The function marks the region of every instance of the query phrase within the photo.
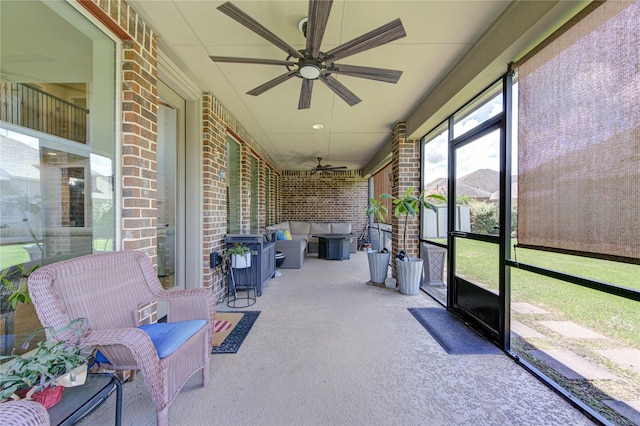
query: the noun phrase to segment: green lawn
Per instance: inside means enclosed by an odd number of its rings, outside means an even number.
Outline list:
[[[9,245],[5,246],[0,246],[0,270],[3,270],[7,267],[28,262],[30,259],[28,252],[24,249],[22,245]]]
[[[8,267],[20,264],[23,264],[30,261],[30,257],[25,247],[28,246],[33,246],[34,244],[31,243],[27,244],[21,244],[0,246],[0,271]],[[114,243],[113,239],[93,239],[93,252],[114,251]]]
[[[640,303],[521,270],[512,267],[511,272],[512,302],[528,302],[552,312],[557,317],[572,321],[615,339],[640,348]],[[636,289],[640,289],[640,266],[540,251],[518,248],[516,253],[518,261],[587,278]],[[468,239],[459,239],[457,243],[457,273],[493,291],[497,291],[497,272],[498,250],[496,245]]]

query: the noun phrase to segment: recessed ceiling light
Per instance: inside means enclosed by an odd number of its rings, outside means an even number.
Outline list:
[[[325,127],[321,124],[315,124],[311,127],[314,129],[319,130],[324,128]]]

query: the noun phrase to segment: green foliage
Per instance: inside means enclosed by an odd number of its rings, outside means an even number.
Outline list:
[[[78,366],[86,363],[93,352],[92,349],[51,339],[37,344],[37,348],[33,354],[25,356],[17,355],[1,356],[0,359],[12,360],[7,370],[0,371],[0,399],[9,398],[16,390],[34,386],[36,391],[55,383],[58,377],[69,372]],[[84,319],[80,318],[72,321],[63,327],[57,330],[52,327],[41,328],[33,332],[26,340],[23,349],[27,348],[30,340],[39,332],[47,329],[52,337],[61,332],[69,330],[76,335],[76,343],[83,332],[83,326]]]
[[[229,248],[225,251],[227,256],[236,255],[245,256],[250,253],[252,253],[252,250],[247,246],[243,244],[239,243],[235,243],[233,247]]]
[[[368,207],[366,211],[366,215],[369,216],[374,215],[374,219],[377,224],[379,237],[378,238],[379,244],[378,251],[381,251],[382,239],[382,232],[380,228],[380,223],[384,221],[388,211],[385,205],[381,204],[379,201],[374,198],[370,198],[370,202]]]
[[[466,195],[458,195],[456,199],[456,204],[459,205],[467,205],[471,204],[472,198]]]
[[[497,227],[499,223],[498,205],[493,203],[473,202],[470,205],[472,223],[471,227],[471,231],[475,233],[490,234],[497,234]]]
[[[497,234],[498,232],[497,228],[499,224],[499,219],[498,204],[475,201],[468,202],[470,209],[472,222],[471,227],[471,231],[475,233],[492,234]],[[512,203],[511,219],[511,231],[517,231],[517,203]]]
[[[5,268],[0,274],[0,284],[3,288],[2,294],[8,294],[6,301],[15,310],[19,302],[20,303],[30,303],[31,301],[28,289],[27,281],[22,278],[27,277],[40,266],[36,265],[28,271],[25,271],[25,268],[23,264],[19,264],[12,268]]]
[[[412,195],[414,191],[414,187],[409,187],[400,198],[396,198],[389,194],[382,194],[381,198],[393,199],[394,209],[394,216],[401,220],[404,216],[403,237],[403,249],[406,254],[407,252],[406,244],[407,236],[408,220],[409,216],[414,217],[418,214],[420,206],[430,209],[437,213],[437,209],[435,205],[428,201],[429,199],[442,201],[446,202],[446,198],[439,194],[425,194],[424,190],[416,197]]]

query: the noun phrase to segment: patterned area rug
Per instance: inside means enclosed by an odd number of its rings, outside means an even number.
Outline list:
[[[261,311],[243,311],[241,312],[217,312],[214,327],[214,340],[212,350],[212,354],[221,353],[236,353],[258,317]]]

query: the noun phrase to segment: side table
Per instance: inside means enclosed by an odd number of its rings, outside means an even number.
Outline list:
[[[115,426],[121,426],[122,385],[118,379],[112,374],[106,373],[87,374],[87,379],[84,385],[74,387],[66,388],[60,401],[48,410],[51,425],[72,425],[76,423],[104,401],[115,389],[116,393],[116,401]]]

